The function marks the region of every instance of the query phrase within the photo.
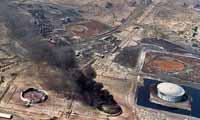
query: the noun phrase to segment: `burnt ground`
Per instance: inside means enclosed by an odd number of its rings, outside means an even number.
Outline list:
[[[119,56],[118,54],[114,60],[114,62],[120,63],[120,64],[124,66],[129,67],[135,68],[137,64],[139,55],[141,50],[141,48],[139,47],[126,47],[120,52]]]

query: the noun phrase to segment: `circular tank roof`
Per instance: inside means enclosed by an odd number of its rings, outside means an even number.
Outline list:
[[[158,92],[159,92],[165,95],[165,96],[180,97],[184,95],[185,94],[185,90],[180,86],[176,84],[170,83],[161,83],[157,85],[157,88]]]
[[[29,105],[39,103],[46,101],[48,97],[47,93],[45,92],[47,91],[37,89],[35,88],[29,88],[24,90],[23,90],[20,95],[21,100],[27,103],[26,104],[27,106],[31,106]]]

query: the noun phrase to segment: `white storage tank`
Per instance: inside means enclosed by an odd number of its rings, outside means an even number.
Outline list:
[[[185,96],[185,90],[179,85],[172,83],[159,83],[157,86],[157,93],[158,97],[166,101],[171,102],[181,102],[183,99],[184,94]]]

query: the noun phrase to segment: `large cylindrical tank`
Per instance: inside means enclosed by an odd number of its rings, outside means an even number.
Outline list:
[[[159,83],[157,86],[157,93],[158,97],[166,101],[171,102],[179,102],[183,100],[183,96],[185,95],[185,90],[179,85],[172,83]]]

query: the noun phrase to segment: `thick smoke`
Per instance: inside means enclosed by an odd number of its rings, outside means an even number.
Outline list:
[[[1,11],[0,16],[2,16],[6,23],[10,31],[9,32],[10,40],[13,46],[13,50],[25,58],[28,58],[38,62],[45,61],[47,61],[49,64],[56,65],[61,68],[66,69],[73,66],[75,63],[75,58],[73,49],[68,45],[62,46],[56,46],[53,48],[51,48],[46,40],[43,40],[43,37],[39,34],[38,30],[39,28],[32,22],[30,21],[33,19],[31,15],[24,14],[20,8],[16,5],[8,5],[8,1],[5,1],[1,3],[0,7]]]
[[[39,68],[38,71],[31,71],[34,72],[38,72],[39,74],[40,80],[43,80],[43,86],[56,91],[58,92],[65,91],[70,91],[74,90],[75,91],[79,90],[80,87],[78,86],[76,82],[77,77],[81,73],[78,67],[77,66],[73,49],[68,45],[50,47],[48,41],[43,38],[39,33],[38,31],[38,27],[31,22],[32,18],[32,16],[28,14],[24,14],[22,10],[16,5],[14,4],[10,4],[10,1],[6,0],[1,0],[0,9],[0,19],[5,23],[9,30],[9,33],[8,33],[11,45],[11,48],[16,54],[24,59],[31,61],[36,64]],[[54,72],[53,73],[49,72],[53,70]],[[43,63],[48,63],[44,65],[43,64]]]
[[[94,107],[102,107],[102,102],[110,104],[112,103],[117,110],[119,110],[115,112],[120,112],[121,110],[120,106],[115,106],[116,102],[114,101],[113,96],[109,94],[108,90],[102,90],[103,85],[94,81],[93,78],[95,76],[95,72],[90,72],[87,74],[81,70],[76,62],[74,52],[70,45],[66,44],[62,45],[56,44],[52,44],[46,40],[45,36],[38,31],[38,26],[31,22],[33,18],[32,14],[27,14],[16,5],[12,4],[11,6],[8,2],[3,0],[0,5],[0,15],[3,19],[7,26],[9,30],[9,36],[12,50],[20,57],[35,63],[33,67],[26,70],[26,73],[31,74],[35,78],[39,80],[39,82],[44,89],[49,89],[54,91],[67,97],[72,97]],[[34,69],[35,66],[38,69]]]

